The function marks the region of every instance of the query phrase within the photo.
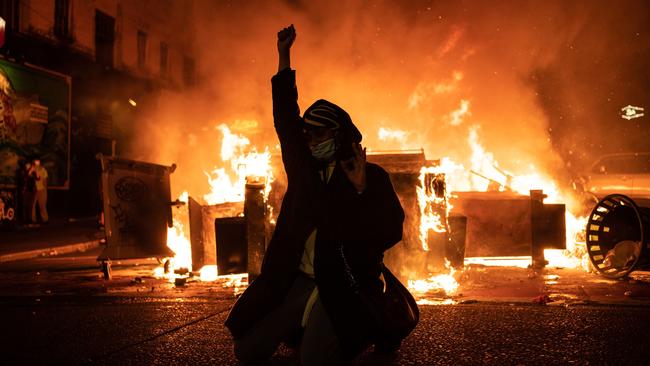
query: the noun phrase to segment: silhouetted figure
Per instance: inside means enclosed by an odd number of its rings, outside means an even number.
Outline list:
[[[290,49],[296,37],[295,28],[291,26],[278,32],[279,69],[272,82],[274,125],[279,138],[288,184],[273,236],[268,247],[259,277],[254,280],[233,307],[226,323],[234,338],[236,356],[240,361],[253,363],[268,360],[282,342],[299,341],[302,365],[337,365],[351,360],[372,343],[375,326],[364,303],[360,299],[358,292],[380,295],[383,287],[380,275],[384,251],[396,244],[402,237],[403,211],[386,172],[378,166],[367,162],[365,150],[360,144],[362,136],[345,111],[336,105],[324,100],[317,100],[300,118],[294,70],[290,69]]]
[[[37,221],[37,217],[36,208],[38,207],[41,220],[46,225],[49,221],[49,217],[47,211],[47,194],[48,174],[46,169],[41,164],[39,159],[34,159],[32,166],[32,172],[35,182],[35,199],[32,206],[31,213],[31,219],[35,224]]]
[[[36,172],[31,161],[27,161],[21,171],[19,184],[21,192],[21,222],[25,225],[30,225],[32,222],[32,212],[36,198]]]

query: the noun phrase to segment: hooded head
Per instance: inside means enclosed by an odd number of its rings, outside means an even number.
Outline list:
[[[352,143],[360,143],[362,139],[362,135],[353,123],[348,113],[338,106],[326,100],[320,99],[313,104],[305,111],[303,119],[305,135],[313,156],[319,161],[324,162],[330,162],[336,159],[343,160],[352,156]]]

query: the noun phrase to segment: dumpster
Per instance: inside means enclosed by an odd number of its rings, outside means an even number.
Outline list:
[[[98,155],[102,168],[101,180],[106,237],[106,247],[97,259],[103,261],[122,259],[150,258],[154,257],[161,258],[175,255],[167,246],[167,229],[173,225],[171,207],[176,202],[171,202],[170,183],[170,175],[175,169],[175,165],[167,166],[121,158]]]

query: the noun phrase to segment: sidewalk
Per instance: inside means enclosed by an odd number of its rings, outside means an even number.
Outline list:
[[[8,231],[0,231],[0,263],[29,259],[45,256],[57,255],[80,251],[84,251],[98,247],[101,240],[104,236],[103,231],[98,230],[96,220],[91,218],[75,220],[54,219],[47,225],[42,225],[38,227],[23,227]]]

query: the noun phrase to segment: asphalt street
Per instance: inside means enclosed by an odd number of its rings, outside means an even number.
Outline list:
[[[232,343],[223,323],[232,300],[189,297],[184,298],[63,296],[53,297],[28,297],[4,297],[0,301],[3,321],[0,342],[3,365],[237,365],[232,352]],[[647,307],[625,306],[551,306],[478,302],[460,305],[421,306],[421,321],[415,330],[404,342],[400,351],[392,357],[378,356],[369,351],[357,360],[358,365],[640,365],[650,361],[650,312]],[[298,365],[292,350],[281,348],[272,359],[272,365]]]
[[[104,279],[97,265],[96,258],[99,247],[85,252],[35,258],[29,260],[0,263],[0,352],[2,365],[238,365],[233,355],[231,338],[223,323],[229,309],[244,287],[227,278],[204,282],[189,277],[186,285],[176,286],[168,280],[151,276],[159,263],[153,259],[113,262],[113,279]],[[549,268],[539,271],[520,268],[469,265],[456,275],[461,287],[455,295],[446,295],[437,290],[418,297],[430,305],[421,305],[421,322],[394,356],[379,356],[369,351],[356,360],[358,365],[645,365],[650,359],[650,274],[642,271],[624,280],[607,280],[600,276],[579,270]],[[271,361],[270,365],[299,365],[294,352],[282,346]]]

